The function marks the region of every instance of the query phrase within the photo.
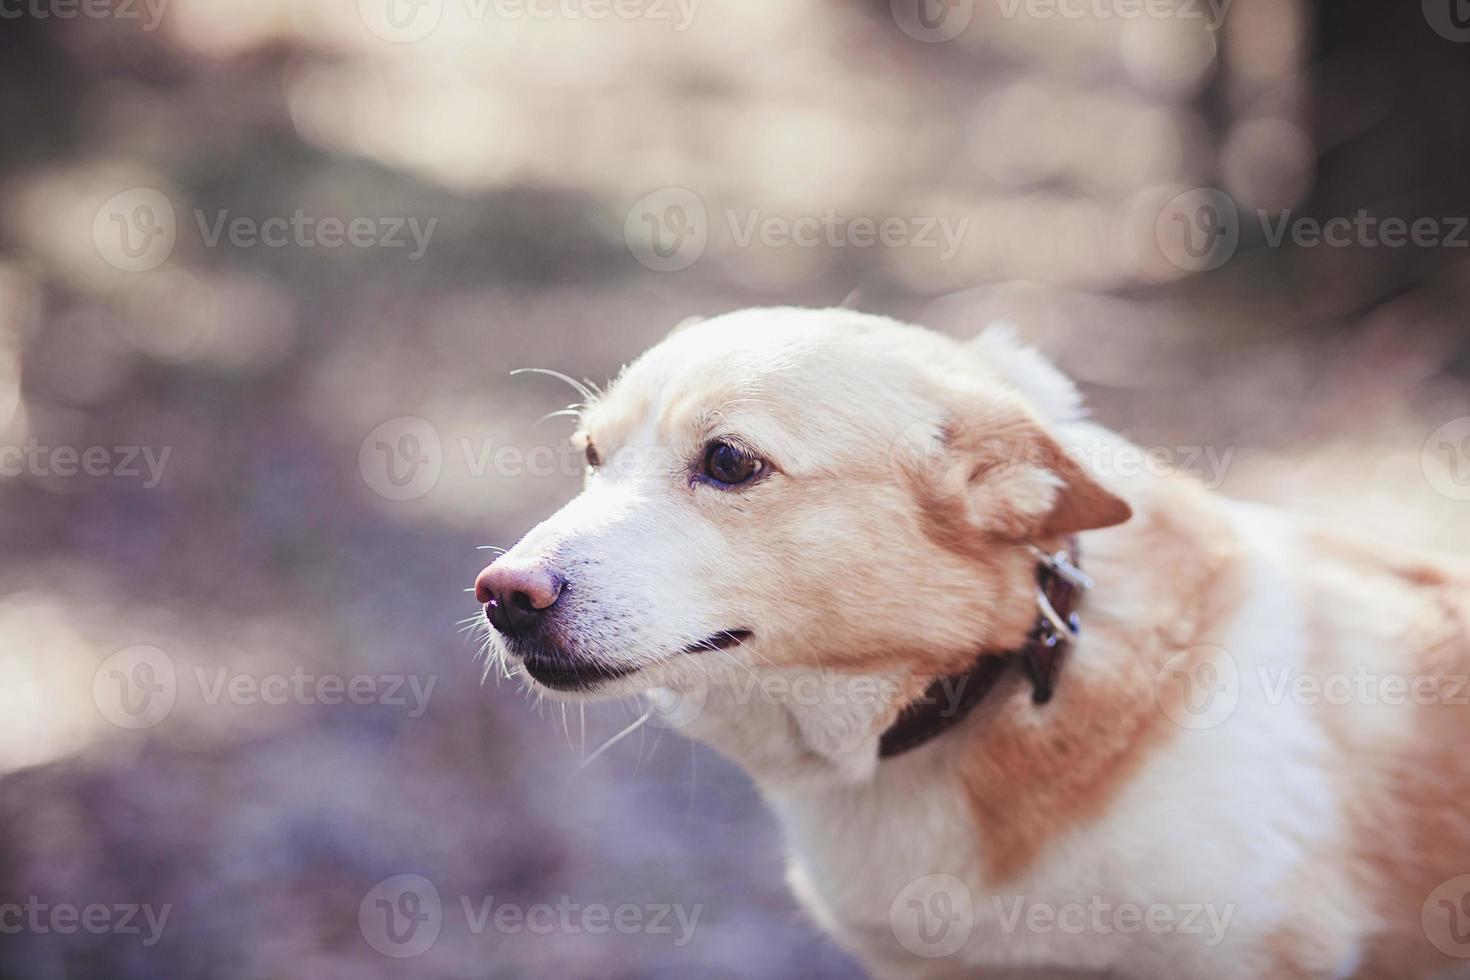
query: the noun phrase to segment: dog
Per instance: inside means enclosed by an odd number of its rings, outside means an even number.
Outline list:
[[[680,326],[579,409],[575,440],[588,458],[585,490],[477,576],[494,659],[542,693],[578,701],[641,694],[661,723],[704,741],[746,769],[779,819],[789,850],[789,885],[816,923],[878,977],[1070,975],[1157,978],[1450,977],[1470,966],[1470,671],[1470,568],[1462,561],[1394,551],[1210,493],[1191,478],[1105,464],[1137,449],[1086,417],[1073,382],[1004,327],[965,341],[851,309],[749,309]]]

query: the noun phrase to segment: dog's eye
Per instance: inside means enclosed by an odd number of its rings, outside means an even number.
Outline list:
[[[728,486],[738,485],[747,482],[763,469],[763,464],[761,460],[747,452],[726,442],[714,441],[706,449],[703,466],[703,474],[717,483]]]
[[[596,468],[601,464],[601,457],[594,445],[589,442],[585,449],[586,462],[589,467]]]

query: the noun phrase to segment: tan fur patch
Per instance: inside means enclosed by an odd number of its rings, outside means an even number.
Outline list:
[[[1345,854],[1328,851],[1319,860],[1343,863],[1360,893],[1370,897],[1376,922],[1369,936],[1360,978],[1389,978],[1464,966],[1464,961],[1445,957],[1426,937],[1421,920],[1422,906],[1441,882],[1470,872],[1470,703],[1470,579],[1416,556],[1376,552],[1351,541],[1325,535],[1314,538],[1315,558],[1305,563],[1314,604],[1310,632],[1316,638],[1308,669],[1325,674],[1364,667],[1379,675],[1431,680],[1437,693],[1433,703],[1408,703],[1387,709],[1396,729],[1385,734],[1384,724],[1369,722],[1363,704],[1324,705],[1320,708],[1326,730],[1344,760],[1340,773],[1350,835]]]
[[[1025,689],[1015,690],[997,712],[969,730],[970,741],[957,764],[977,822],[987,875],[1000,886],[1027,868],[1053,839],[1097,817],[1151,756],[1182,731],[1170,722],[1157,697],[1183,697],[1183,690],[1168,687],[1156,692],[1156,679],[1169,658],[1177,652],[1218,641],[1217,632],[1243,598],[1238,547],[1223,521],[1200,504],[1192,491],[1180,486],[1167,506],[1154,509],[1144,524],[1132,528],[1124,547],[1084,562],[1100,583],[1082,609],[1086,642],[1109,653],[1103,662],[1065,669],[1055,700],[1038,712]],[[1148,617],[1107,614],[1110,579],[1124,575],[1149,579],[1131,586],[1161,598]]]

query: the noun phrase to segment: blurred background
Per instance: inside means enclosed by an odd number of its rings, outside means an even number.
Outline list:
[[[743,774],[675,733],[643,729],[594,756],[637,710],[619,703],[564,713],[488,681],[457,623],[479,611],[465,590],[482,564],[574,493],[581,477],[565,418],[537,421],[578,396],[535,366],[602,383],[682,318],[756,304],[857,305],[964,336],[1005,316],[1081,381],[1097,415],[1150,450],[1144,464],[1189,469],[1213,486],[1413,545],[1470,549],[1470,123],[1470,23],[1454,0],[1406,3],[1276,0],[174,0],[0,1],[0,927],[0,976],[26,978],[854,976],[856,967],[805,922],[784,886],[777,830]],[[550,930],[492,914],[540,905],[564,908]],[[627,905],[626,929],[597,918]]]

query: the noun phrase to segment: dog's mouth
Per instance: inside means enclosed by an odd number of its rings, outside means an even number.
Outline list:
[[[525,673],[542,686],[559,692],[586,692],[639,672],[644,667],[579,658],[574,659],[562,653],[537,646],[517,645],[515,653]],[[746,628],[721,631],[684,648],[680,654],[697,654],[702,652],[729,649],[745,642],[754,634]]]
[[[750,638],[752,631],[745,629],[735,629],[722,631],[684,648],[683,653],[694,653],[713,650],[721,650],[740,645]]]
[[[595,661],[576,661],[557,654],[537,650],[523,652],[520,658],[522,667],[529,676],[542,685],[553,690],[567,692],[589,690],[636,672],[639,667],[609,664]]]

